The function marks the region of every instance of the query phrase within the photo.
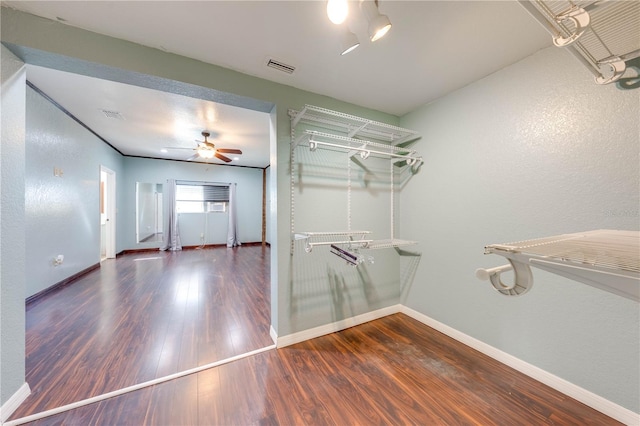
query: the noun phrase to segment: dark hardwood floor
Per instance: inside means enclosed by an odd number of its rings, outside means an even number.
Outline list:
[[[229,249],[222,247],[176,252],[147,252],[131,253],[103,262],[101,267],[81,277],[75,282],[28,304],[26,316],[26,378],[33,392],[13,415],[13,419],[50,409],[153,379],[214,362],[273,344],[270,334],[270,259],[268,247],[254,245]]]
[[[598,412],[402,314],[396,314],[336,333],[277,350],[272,350],[195,374],[36,421],[32,425],[368,425],[375,424],[400,425],[613,425],[618,423]]]

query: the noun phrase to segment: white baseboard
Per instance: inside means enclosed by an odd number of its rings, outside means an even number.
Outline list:
[[[274,326],[270,326],[270,336],[272,339],[274,344],[277,344],[277,340],[278,338],[277,333],[273,327]]]
[[[0,408],[0,423],[5,422],[31,393],[29,385],[25,382]]]
[[[342,330],[368,322],[377,319],[393,314],[401,312],[402,305],[398,304],[359,315],[317,327],[277,338],[277,347],[280,348]]]
[[[590,407],[627,425],[640,426],[640,414],[636,413],[578,386],[500,350],[429,317],[403,305],[401,308],[401,312],[470,347],[477,350],[518,371],[564,394],[577,400]]]

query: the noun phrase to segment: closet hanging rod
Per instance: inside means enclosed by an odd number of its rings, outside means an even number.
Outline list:
[[[404,240],[394,238],[392,239],[374,240],[365,247],[363,248],[372,250],[376,249],[380,249],[395,248],[405,246],[418,244],[418,241]]]
[[[294,234],[294,239],[303,239],[311,237],[320,236],[343,236],[364,235],[371,234],[371,231],[323,231],[321,232],[302,232]]]
[[[305,242],[305,251],[308,253],[312,251],[313,247],[317,246],[336,245],[345,245],[352,246],[357,245],[365,249],[373,240],[369,239],[363,239],[359,240],[349,240],[321,242]]]
[[[367,158],[371,153],[375,154],[382,155],[394,158],[398,158],[406,160],[408,165],[412,165],[418,162],[423,162],[422,158],[409,155],[390,153],[375,150],[371,150],[361,147],[345,147],[341,145],[327,142],[316,141],[310,138],[309,145],[310,148],[313,152],[317,146],[325,146],[338,148],[347,149],[360,152],[363,159]]]
[[[335,141],[345,142],[351,145],[360,146],[364,144],[374,147],[391,151],[392,152],[405,152],[410,151],[404,147],[400,147],[388,144],[371,141],[370,140],[360,139],[344,136],[323,132],[312,130],[306,130],[305,134],[310,136],[310,137],[314,136],[318,138],[323,138]]]
[[[329,245],[348,244],[350,245],[359,244],[357,245],[368,244],[375,240],[369,239],[361,239],[359,240],[348,240],[330,241],[324,242],[326,241],[318,242],[310,242],[306,243],[306,245],[311,247],[318,246]]]

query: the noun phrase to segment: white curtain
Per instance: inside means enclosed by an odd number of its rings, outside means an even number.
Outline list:
[[[227,247],[233,247],[240,246],[241,244],[238,238],[237,225],[236,186],[235,182],[229,185],[229,221],[228,226]]]
[[[164,251],[168,250],[173,251],[177,251],[182,250],[181,242],[179,232],[178,219],[178,215],[176,211],[176,183],[175,179],[168,179],[166,187],[163,192],[165,203],[164,237],[163,244],[160,250]]]

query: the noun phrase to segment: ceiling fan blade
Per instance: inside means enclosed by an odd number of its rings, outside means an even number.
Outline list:
[[[234,154],[238,154],[238,155],[242,154],[242,151],[238,149],[217,149],[217,152],[223,153]]]
[[[219,159],[225,162],[230,162],[233,161],[229,158],[223,155],[218,152],[217,152],[213,155]]]

